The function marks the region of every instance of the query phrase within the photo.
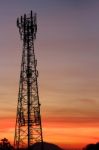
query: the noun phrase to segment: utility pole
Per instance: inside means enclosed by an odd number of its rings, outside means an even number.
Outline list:
[[[24,15],[17,19],[17,26],[19,29],[20,36],[22,41],[23,41],[23,46],[22,59],[20,76],[19,89],[18,99],[17,110],[16,121],[15,132],[14,145],[16,149],[23,148],[21,147],[25,147],[29,148],[32,145],[36,143],[41,142],[42,144],[40,145],[43,145],[42,128],[41,122],[40,107],[39,97],[38,88],[38,81],[37,83],[38,72],[36,66],[37,68],[37,61],[35,57],[34,48],[34,40],[36,39],[37,25],[37,19],[36,14],[31,11],[29,15],[24,14]],[[41,146],[41,150],[42,148],[44,146]]]

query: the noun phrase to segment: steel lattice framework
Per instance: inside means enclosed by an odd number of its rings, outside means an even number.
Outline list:
[[[31,13],[28,15],[24,14],[24,15],[17,19],[17,26],[19,29],[20,36],[22,41],[23,41],[23,48],[22,59],[20,76],[19,89],[18,99],[17,112],[16,120],[15,133],[14,144],[15,148],[28,147],[35,143],[40,142],[44,143],[43,142],[42,133],[41,119],[40,112],[40,107],[38,89],[38,81],[37,83],[38,72],[36,68],[37,64],[37,60],[35,59],[34,46],[34,41],[36,38],[37,27],[37,23],[36,14],[32,13],[32,10]]]

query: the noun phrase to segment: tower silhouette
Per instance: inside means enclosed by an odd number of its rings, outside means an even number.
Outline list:
[[[19,87],[18,100],[17,110],[16,121],[15,131],[14,146],[18,149],[24,147],[28,147],[28,148],[32,145],[38,142],[39,142],[43,143],[42,130],[41,122],[40,109],[39,97],[38,90],[38,81],[37,83],[38,72],[36,68],[37,66],[37,60],[35,59],[34,46],[34,40],[36,39],[37,25],[37,21],[36,14],[31,12],[31,13],[27,15],[25,14],[19,18],[17,20],[17,26],[19,29],[20,36],[22,41],[23,41],[23,48],[22,59],[20,77]]]

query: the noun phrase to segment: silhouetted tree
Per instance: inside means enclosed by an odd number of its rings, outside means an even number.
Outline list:
[[[95,143],[97,144],[89,144],[84,148],[82,149],[85,150],[99,150],[99,143]]]
[[[1,140],[0,145],[0,150],[14,150],[13,146],[11,146],[10,141],[9,143],[8,139],[5,138]]]
[[[85,150],[94,150],[95,149],[95,145],[94,144],[90,144],[88,145],[87,145]]]
[[[99,150],[99,143],[96,143],[95,146],[95,150]]]

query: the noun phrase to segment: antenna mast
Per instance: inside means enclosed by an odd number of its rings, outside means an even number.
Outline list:
[[[18,149],[24,147],[28,147],[28,148],[32,145],[38,142],[39,142],[43,143],[42,130],[41,122],[40,109],[39,97],[38,90],[38,81],[37,83],[38,72],[36,68],[37,66],[37,61],[35,57],[34,48],[34,40],[36,39],[37,25],[37,21],[36,14],[31,12],[29,15],[24,14],[24,15],[17,19],[17,26],[19,29],[20,36],[22,41],[23,41],[23,48],[22,59],[20,77],[19,87],[18,102],[17,108],[16,123],[15,130],[14,147]]]

